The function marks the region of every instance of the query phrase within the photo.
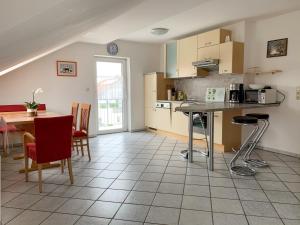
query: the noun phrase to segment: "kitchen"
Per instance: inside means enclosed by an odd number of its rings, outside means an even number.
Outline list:
[[[162,132],[181,137],[189,140],[189,151],[182,151],[184,157],[188,158],[188,154],[192,154],[193,144],[193,135],[195,132],[195,138],[207,144],[207,148],[210,152],[214,146],[221,152],[229,152],[239,149],[241,145],[242,135],[242,126],[238,127],[233,122],[233,118],[243,114],[243,109],[277,106],[284,101],[285,96],[282,92],[271,87],[263,84],[244,83],[242,76],[244,69],[244,43],[233,41],[231,30],[220,28],[198,34],[164,44],[164,62],[165,72],[145,74],[144,80],[145,96],[145,125],[148,129]],[[188,119],[189,113],[193,118],[192,114],[197,112],[182,111],[181,106],[201,104],[209,105],[213,103],[223,103],[229,103],[229,107],[220,108],[220,110],[214,110],[212,125],[207,127],[213,126],[211,133],[207,135],[207,128],[202,122],[202,127],[206,131],[199,134],[194,128],[195,118]],[[247,69],[245,76],[250,76],[254,74],[260,74],[257,67]],[[196,83],[205,83],[204,79],[210,76],[215,78],[205,82],[207,86],[195,88]],[[263,72],[273,74],[282,70],[271,70],[273,71]],[[257,142],[260,140],[267,127],[263,127],[261,136]],[[208,135],[214,144],[210,145],[207,137]],[[208,115],[203,116],[207,125]],[[248,104],[247,108],[242,106],[243,103]],[[234,108],[231,110],[224,110],[228,108]],[[235,83],[228,83],[233,81],[234,79]]]

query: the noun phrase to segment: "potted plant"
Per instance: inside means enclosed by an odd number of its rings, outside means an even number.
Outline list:
[[[44,93],[43,92],[42,88],[38,88],[32,91],[32,101],[30,102],[25,102],[25,105],[27,109],[27,114],[28,112],[29,116],[35,116],[37,115],[37,111],[38,109],[39,103],[35,102],[35,95],[40,93]]]

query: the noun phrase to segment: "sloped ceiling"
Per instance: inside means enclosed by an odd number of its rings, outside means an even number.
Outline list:
[[[73,42],[78,40],[78,38],[83,32],[100,25],[116,17],[130,9],[130,8],[139,4],[144,0],[28,0],[24,1],[16,0],[0,0],[0,75],[5,73],[23,64],[60,48]]]
[[[79,41],[105,44],[116,39],[120,39],[133,41],[162,43],[164,41],[220,25],[244,19],[253,19],[264,16],[269,16],[300,9],[300,0],[0,0],[0,76],[41,57],[72,43]],[[155,27],[167,27],[171,31],[166,35],[157,37],[150,34],[150,30]]]

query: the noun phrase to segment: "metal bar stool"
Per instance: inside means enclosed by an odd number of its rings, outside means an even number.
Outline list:
[[[259,128],[258,123],[258,119],[254,117],[246,116],[234,116],[231,123],[244,126],[252,126],[254,127],[250,134],[246,139],[231,161],[230,162],[230,170],[232,174],[234,174],[244,176],[251,176],[255,175],[255,170],[251,168],[246,164],[247,165],[239,164],[235,164],[238,159],[242,154],[247,152],[249,144],[253,138],[256,135]]]
[[[259,129],[256,135],[253,139],[253,140],[243,158],[243,160],[245,163],[250,165],[254,167],[266,167],[269,165],[264,160],[256,159],[251,159],[251,155],[255,149],[256,146],[269,126],[269,116],[268,114],[252,113],[248,113],[250,114],[246,114],[246,116],[254,117],[258,119],[258,121],[260,124]]]
[[[206,114],[201,112],[196,112],[198,113],[193,113],[193,132],[197,133],[204,134],[205,137],[202,139],[201,140],[205,139],[207,147],[208,150],[207,130],[207,116]],[[179,153],[185,158],[188,159],[188,150],[184,150]],[[208,152],[198,151],[193,149],[193,152],[195,152],[207,157],[208,156]],[[187,102],[182,102],[180,106],[181,106],[186,103],[194,103],[194,101],[185,101]],[[184,115],[189,116],[188,113],[184,113]]]

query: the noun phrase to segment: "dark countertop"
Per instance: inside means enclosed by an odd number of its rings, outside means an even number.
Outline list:
[[[201,103],[196,103],[190,104],[186,106],[178,107],[175,108],[175,111],[188,112],[210,112],[221,111],[239,109],[245,109],[260,108],[273,107],[277,107],[281,104],[280,103],[266,104],[257,104],[237,103],[233,103],[221,102],[217,103],[199,102]]]

